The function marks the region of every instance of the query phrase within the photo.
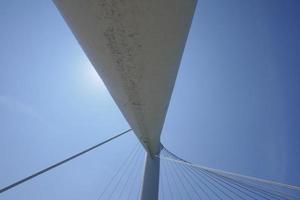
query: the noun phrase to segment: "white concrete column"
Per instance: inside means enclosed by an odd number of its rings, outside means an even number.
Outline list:
[[[141,200],[158,200],[159,188],[159,179],[160,163],[160,159],[156,157],[152,158],[150,154],[146,152],[145,159],[144,175],[143,179],[142,188],[140,199]]]

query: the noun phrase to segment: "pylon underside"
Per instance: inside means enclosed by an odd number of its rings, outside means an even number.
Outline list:
[[[149,152],[153,155],[159,153],[160,143],[160,136],[164,121],[180,62],[195,6],[196,0],[132,0],[128,1],[116,0],[92,0],[88,1],[76,0],[54,0],[55,3],[98,73],[101,77],[110,93],[126,119],[145,148]]]

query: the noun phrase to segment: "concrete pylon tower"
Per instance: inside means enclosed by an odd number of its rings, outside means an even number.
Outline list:
[[[158,199],[159,175],[159,160],[155,157],[160,151],[160,137],[179,66],[196,4],[196,0],[90,0],[86,1],[80,0],[53,0],[56,6],[62,15],[89,59],[105,84],[111,95],[146,151],[145,170],[141,199],[146,200],[153,200]]]

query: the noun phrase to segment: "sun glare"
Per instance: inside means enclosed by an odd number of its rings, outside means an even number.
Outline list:
[[[104,83],[103,82],[98,74],[92,65],[88,61],[87,64],[85,66],[85,80],[88,85],[93,88],[101,89],[105,89]]]

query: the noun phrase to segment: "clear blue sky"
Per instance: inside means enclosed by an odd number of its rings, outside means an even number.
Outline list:
[[[162,143],[176,154],[189,161],[203,165],[267,179],[271,179],[300,186],[300,24],[300,0],[199,0],[178,76],[162,135]],[[124,130],[129,127],[67,26],[51,1],[27,1],[5,0],[0,2],[0,178],[0,186],[4,186]],[[123,137],[95,151],[0,196],[0,200],[96,199],[108,179],[137,142],[133,134]]]

